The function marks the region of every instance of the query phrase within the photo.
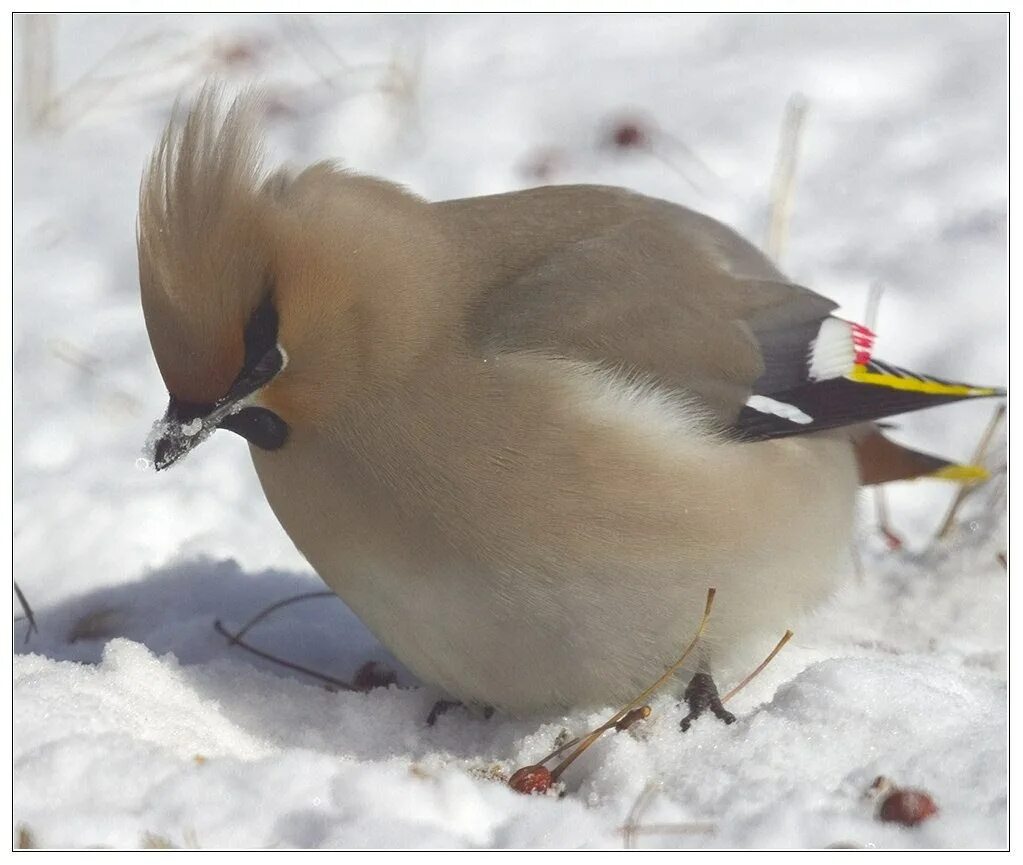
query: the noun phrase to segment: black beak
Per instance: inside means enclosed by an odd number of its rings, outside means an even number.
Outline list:
[[[274,346],[256,361],[247,365],[224,397],[212,404],[195,404],[181,401],[172,396],[163,418],[156,423],[147,443],[156,471],[162,470],[174,464],[219,428],[224,428],[241,435],[253,444],[265,450],[275,450],[285,443],[289,431],[286,423],[270,410],[255,406],[244,406],[245,399],[272,378],[283,368],[284,360],[279,348]]]
[[[151,450],[154,466],[157,471],[167,468],[183,457],[204,440],[217,428],[217,407],[213,405],[200,405],[184,403],[172,397],[163,417],[154,426],[147,448]]]

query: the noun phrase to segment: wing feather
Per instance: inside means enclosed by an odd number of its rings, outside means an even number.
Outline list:
[[[445,204],[447,217],[461,234],[472,239],[496,275],[470,304],[466,325],[469,342],[484,353],[530,350],[602,364],[697,399],[725,430],[745,441],[790,436],[852,425],[965,398],[1000,395],[1005,391],[938,381],[872,360],[873,334],[861,326],[834,317],[835,302],[788,281],[762,253],[726,226],[685,208],[615,189],[599,187],[550,187],[501,196],[501,210],[510,220],[495,236],[484,235],[477,208],[495,204],[486,198]]]

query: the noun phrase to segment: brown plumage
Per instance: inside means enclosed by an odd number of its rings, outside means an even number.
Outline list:
[[[171,123],[143,182],[139,235],[140,278],[147,328],[172,401],[155,445],[157,468],[171,464],[219,426],[246,436],[266,497],[286,530],[321,576],[413,671],[461,699],[518,712],[623,699],[662,669],[698,622],[708,586],[719,594],[702,661],[718,667],[749,664],[759,649],[744,654],[747,638],[779,633],[830,591],[850,543],[858,468],[850,428],[903,401],[875,403],[858,383],[841,413],[827,408],[832,379],[817,378],[833,302],[788,282],[755,248],[709,217],[620,189],[565,186],[431,204],[392,184],[319,163],[294,176],[261,172],[251,114],[241,102],[222,118],[214,91],[206,90],[183,123]],[[779,393],[826,407],[812,418]],[[837,348],[854,345],[837,322]]]

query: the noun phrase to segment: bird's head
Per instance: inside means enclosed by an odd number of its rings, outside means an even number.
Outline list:
[[[347,173],[328,163],[314,165],[297,176],[262,172],[254,97],[244,97],[224,111],[216,88],[206,87],[184,117],[170,121],[142,181],[137,238],[142,305],[153,352],[170,397],[168,409],[150,439],[156,469],[170,466],[220,427],[242,435],[255,447],[270,451],[286,447],[295,424],[336,424],[339,404],[405,365],[421,340],[415,314],[418,304],[401,296],[427,265],[410,240],[430,233],[422,226],[426,203],[391,184]]]

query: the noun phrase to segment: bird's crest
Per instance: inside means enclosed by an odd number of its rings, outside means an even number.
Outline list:
[[[266,208],[261,200],[261,140],[256,127],[253,96],[240,97],[224,110],[221,88],[207,84],[184,116],[176,109],[152,157],[141,185],[137,242],[143,307],[158,365],[172,395],[195,401],[215,399],[237,374],[243,351],[242,336],[246,320],[265,295],[270,265],[266,235]]]

